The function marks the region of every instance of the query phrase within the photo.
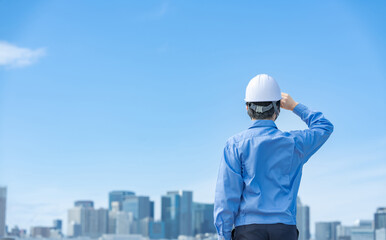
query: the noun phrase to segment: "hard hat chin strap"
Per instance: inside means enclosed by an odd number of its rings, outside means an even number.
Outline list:
[[[272,104],[274,108],[274,110],[276,114],[276,118],[275,121],[278,117],[280,112],[279,111],[277,107],[277,106],[276,102],[272,102]]]

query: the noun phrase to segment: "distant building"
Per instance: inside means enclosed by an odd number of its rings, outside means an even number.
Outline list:
[[[337,226],[341,225],[341,223],[337,221],[333,222],[316,222],[315,225],[315,240],[337,240]]]
[[[138,234],[134,234],[120,235],[113,235],[107,234],[109,235],[103,235],[98,239],[101,240],[147,240],[149,239]]]
[[[379,207],[374,215],[374,226],[375,230],[383,228],[386,228],[386,207]]]
[[[6,206],[7,188],[5,187],[0,187],[0,237],[5,236],[6,234],[6,223],[5,225],[6,219]]]
[[[26,230],[24,229],[19,229],[19,227],[18,226],[14,226],[10,231],[9,233],[8,231],[8,237],[14,237],[25,238],[26,236]]]
[[[373,229],[369,229],[354,228],[351,232],[351,240],[374,240],[374,231]]]
[[[54,219],[56,220],[53,220],[53,229],[59,230],[59,232],[62,232],[62,220],[58,219]]]
[[[72,221],[68,223],[68,236],[71,237],[80,237],[82,233],[82,227],[80,223],[76,223],[75,221]]]
[[[375,232],[375,240],[386,240],[386,228],[379,228],[381,229],[376,229]]]
[[[51,227],[44,227],[38,226],[36,227],[31,227],[30,232],[30,236],[36,238],[48,238],[50,237]]]
[[[93,208],[93,204],[90,204],[91,201],[77,201],[74,208],[68,210],[68,229],[67,234],[71,237],[83,236],[94,237],[92,238],[98,237],[108,232],[108,210],[101,208],[97,210]],[[78,230],[80,225],[80,231]]]
[[[338,225],[336,228],[336,239],[341,240],[363,240],[374,239],[373,221],[371,220],[357,220],[354,225],[350,226],[346,226]]]
[[[164,223],[161,221],[154,221],[152,218],[148,217],[150,218],[145,218],[141,220],[139,224],[140,234],[145,237],[149,237],[151,239],[164,239],[165,237],[165,230]]]
[[[213,216],[214,204],[200,203],[193,203],[193,234],[195,235],[200,234],[211,233],[215,233],[216,231],[215,227],[214,226],[214,221]]]
[[[169,239],[174,239],[178,238],[180,226],[179,227],[180,221],[180,196],[178,192],[168,192],[167,195],[161,197],[161,219],[165,224],[165,237]]]
[[[150,201],[150,218],[154,219],[154,212],[155,206],[154,203],[155,205],[154,201]]]
[[[120,211],[115,213],[116,223],[115,221],[116,227],[115,233],[118,235],[136,234],[139,232],[137,231],[138,227],[137,224],[134,219],[133,214],[132,212],[128,212]]]
[[[81,201],[76,201],[74,204],[75,207],[92,208],[94,208],[94,202],[89,200],[79,200]]]
[[[353,227],[354,226],[348,226],[338,225],[336,231],[337,236],[337,240],[351,240],[351,231]]]
[[[351,240],[351,237],[349,236],[341,236],[336,239],[340,240]]]
[[[83,221],[84,217],[82,213],[82,208],[80,207],[76,207],[69,209],[67,213],[67,222],[68,220],[67,227],[68,227],[67,231],[67,235],[70,237],[76,237],[81,236],[82,232],[81,227],[81,222]]]
[[[102,208],[100,208],[94,211],[98,212],[97,213],[97,235],[100,236],[103,234],[104,234],[108,233],[108,229],[109,213],[108,209]]]
[[[165,237],[165,226],[164,222],[160,221],[150,221],[149,226],[149,238],[152,239],[164,239]]]
[[[135,194],[134,192],[130,191],[111,191],[109,194],[109,210],[112,210],[112,202],[118,202],[119,206],[119,210],[123,210],[121,208],[123,202],[126,198],[128,196],[134,196]]]
[[[128,196],[122,203],[122,211],[127,212],[132,212],[135,220],[139,220],[150,217],[151,215],[151,206],[149,197],[145,196]]]
[[[299,240],[309,240],[310,238],[310,210],[308,206],[302,204],[300,199],[298,196],[297,201],[297,213],[296,217],[297,227],[299,231]]]
[[[355,221],[354,226],[354,227],[358,228],[367,229],[373,229],[373,225],[374,225],[372,220],[367,220],[359,219]]]
[[[180,204],[180,228],[179,235],[186,236],[193,236],[192,222],[193,220],[193,192],[191,191],[180,191],[180,195],[181,199]]]

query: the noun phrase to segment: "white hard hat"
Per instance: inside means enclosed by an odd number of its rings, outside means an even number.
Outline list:
[[[262,102],[277,101],[281,100],[281,91],[279,86],[275,80],[275,79],[270,76],[266,74],[260,74],[251,79],[246,89],[246,93],[245,100],[247,102]]]

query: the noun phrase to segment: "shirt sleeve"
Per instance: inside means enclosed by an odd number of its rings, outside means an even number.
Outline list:
[[[227,145],[224,150],[220,165],[216,187],[214,207],[214,220],[218,235],[218,239],[229,240],[231,239],[231,232],[233,228],[235,217],[238,213],[243,187],[243,181],[241,173],[242,166],[236,147]]]
[[[293,112],[297,115],[308,125],[308,129],[304,130],[292,131],[290,132],[295,135],[297,148],[302,156],[303,160],[303,163],[306,163],[311,156],[325,143],[333,131],[334,127],[332,123],[324,117],[323,113],[316,111],[312,111],[308,108],[302,104],[298,104],[294,109]]]

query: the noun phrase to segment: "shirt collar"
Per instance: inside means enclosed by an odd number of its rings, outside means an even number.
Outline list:
[[[253,122],[251,126],[250,125],[249,129],[253,128],[262,127],[270,127],[277,128],[277,127],[274,121],[272,120],[253,120]]]

